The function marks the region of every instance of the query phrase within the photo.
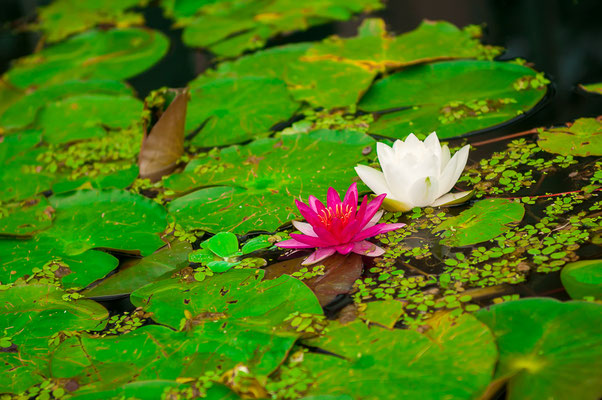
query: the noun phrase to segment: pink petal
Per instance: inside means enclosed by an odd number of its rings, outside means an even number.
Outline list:
[[[295,200],[295,203],[298,209],[301,214],[307,221],[309,223],[313,226],[315,226],[321,224],[321,222],[316,213],[309,206],[302,202],[298,200]]]
[[[378,246],[365,240],[364,241],[356,242],[353,247],[352,252],[362,255],[373,257],[376,257],[384,254],[385,250]]]
[[[333,235],[329,230],[324,227],[320,225],[314,226],[314,230],[319,238],[329,243],[328,246],[336,245],[337,244],[341,243],[336,236]]]
[[[319,214],[326,208],[315,196],[311,195],[310,195],[308,199],[309,206],[310,206],[313,211],[317,214]]]
[[[371,227],[377,224],[381,218],[384,212],[384,210],[380,210],[375,214],[365,226],[364,229],[370,228]]]
[[[327,206],[330,208],[334,208],[336,205],[341,203],[341,201],[340,197],[338,193],[333,187],[329,187],[327,195]]]
[[[294,234],[294,233],[290,235],[290,237],[298,241],[306,244],[311,246],[309,247],[329,247],[333,244],[329,242],[318,237],[308,236],[300,234]]]
[[[354,246],[354,243],[349,243],[337,246],[336,247],[336,251],[341,254],[345,255],[351,252]]]
[[[347,191],[345,197],[343,201],[343,208],[346,208],[346,206],[350,206],[353,210],[357,210],[358,196],[357,183],[355,182],[350,185],[350,186]]]
[[[310,265],[318,262],[330,256],[336,252],[336,250],[332,247],[328,247],[326,248],[320,248],[315,251],[300,264],[305,265]]]
[[[381,194],[368,203],[365,214],[362,218],[362,226],[363,226],[367,225],[379,209],[382,203],[386,196],[386,194]]]
[[[393,224],[379,224],[363,230],[356,235],[352,240],[355,242],[363,240],[377,235],[383,233],[398,229],[406,225],[402,223],[395,223]]]
[[[289,239],[276,243],[276,246],[283,248],[294,248],[292,249],[299,248],[313,248],[314,246],[303,243],[298,241],[294,239]]]
[[[308,236],[312,236],[316,237],[318,236],[315,232],[312,226],[308,223],[301,222],[297,221],[292,221],[293,226],[302,233]]]

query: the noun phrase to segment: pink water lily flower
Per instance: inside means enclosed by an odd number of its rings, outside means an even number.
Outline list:
[[[322,260],[337,252],[344,255],[351,252],[374,257],[382,255],[385,250],[365,239],[403,227],[404,223],[386,224],[377,224],[384,211],[378,211],[386,195],[382,194],[370,201],[364,196],[361,205],[357,208],[358,198],[357,184],[353,183],[348,189],[343,202],[335,189],[330,187],[327,194],[327,205],[325,206],[315,196],[309,196],[308,205],[295,199],[298,209],[308,223],[293,221],[293,225],[303,234],[291,234],[292,239],[279,242],[277,246],[284,248],[299,249],[316,248],[315,252],[310,255],[302,264],[307,265],[313,264]]]

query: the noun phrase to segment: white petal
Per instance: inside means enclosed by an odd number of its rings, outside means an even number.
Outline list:
[[[379,195],[383,193],[387,193],[387,196],[392,196],[391,190],[390,190],[388,185],[382,172],[370,167],[363,165],[359,165],[354,168],[356,172],[360,178],[375,194]]]
[[[454,204],[460,204],[468,200],[474,195],[474,191],[470,190],[472,191],[467,191],[455,193],[448,193],[440,197],[433,202],[430,206],[436,207]]]
[[[436,132],[432,132],[424,141],[425,146],[428,151],[437,156],[436,157],[440,160],[441,160],[441,155],[442,149],[438,138],[436,134]]]
[[[396,158],[395,153],[392,148],[385,144],[381,142],[377,142],[377,154],[379,161],[381,164],[389,162],[394,162]]]
[[[451,158],[450,150],[449,149],[447,145],[443,145],[441,148],[441,161],[440,172],[441,174],[449,162]]]
[[[431,176],[424,178],[420,179],[414,182],[409,191],[409,195],[410,201],[414,206],[423,207],[427,206],[432,204],[438,196],[439,181],[436,177]]]
[[[467,162],[470,146],[466,145],[455,154],[450,161],[441,175],[440,180],[440,195],[444,194],[450,191],[453,187],[461,175]]]
[[[308,223],[306,223],[298,221],[292,221],[293,226],[302,233],[308,236],[316,237],[318,236],[314,231],[312,226]]]
[[[392,212],[405,212],[410,210],[415,207],[414,206],[413,204],[401,202],[393,199],[391,198],[386,198],[383,200],[382,207],[386,210]]]
[[[389,197],[402,202],[408,202],[408,190],[412,183],[417,179],[414,172],[408,168],[405,159],[401,160],[397,160],[394,162],[384,162],[379,159],[388,188],[390,192]]]

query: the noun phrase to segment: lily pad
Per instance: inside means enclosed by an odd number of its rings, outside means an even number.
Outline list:
[[[349,395],[356,399],[464,399],[477,398],[487,386],[491,378],[497,356],[494,339],[487,327],[470,315],[465,315],[457,319],[443,318],[438,326],[424,334],[409,330],[388,330],[373,326],[369,328],[362,322],[356,321],[347,325],[331,325],[328,334],[322,338],[305,343],[333,353],[341,357],[315,353],[305,354],[302,365],[314,375],[315,382],[309,394],[324,395]]]
[[[457,246],[466,246],[487,241],[496,237],[502,233],[511,229],[510,224],[521,222],[525,212],[524,207],[521,203],[505,199],[485,199],[477,202],[470,208],[464,211],[457,216],[448,218],[433,229],[433,232],[443,231],[441,243],[450,247]]]
[[[435,130],[440,138],[450,138],[489,128],[511,120],[533,108],[546,94],[546,81],[533,70],[525,66],[507,62],[479,61],[466,60],[462,61],[440,62],[426,65],[414,66],[389,76],[375,83],[360,101],[358,108],[365,111],[379,112],[379,119],[369,127],[371,133],[392,138],[403,139],[410,133],[428,135]]]
[[[602,300],[602,260],[588,260],[584,261],[579,261],[567,264],[562,270],[560,276],[562,283],[566,290],[573,299],[582,299],[585,297],[592,297],[597,300]]]
[[[602,82],[597,82],[599,83],[585,84],[579,85],[579,87],[587,92],[602,95]]]
[[[41,197],[27,202],[20,208],[21,204],[16,204],[20,209],[13,212],[4,218],[0,218],[0,235],[17,236],[26,236],[38,231],[48,228],[52,223],[53,211],[45,197]]]
[[[370,302],[366,304],[366,309],[363,314],[362,318],[368,322],[379,324],[387,328],[392,329],[397,321],[403,313],[404,311],[403,303],[397,300],[391,299],[393,300],[376,301]]]
[[[43,31],[48,42],[56,42],[76,33],[84,31],[95,26],[113,24],[121,27],[144,24],[144,19],[141,14],[125,11],[133,7],[144,5],[148,0],[105,0],[99,1],[57,0],[46,6],[38,9],[38,20],[32,27]]]
[[[357,36],[345,39],[334,36],[312,46],[303,58],[304,61],[330,60],[358,66],[368,70],[378,72],[405,67],[416,64],[456,58],[491,58],[501,53],[498,48],[482,45],[478,39],[481,35],[479,27],[471,26],[463,30],[446,21],[423,21],[416,29],[398,36],[387,34],[384,21],[380,19],[365,19],[359,28]]]
[[[56,287],[43,285],[29,285],[27,286],[16,286],[0,292],[0,330],[7,336],[11,337],[14,350],[0,352],[0,372],[5,379],[0,380],[0,392],[19,393],[49,376],[48,364],[53,346],[47,344],[51,336],[62,331],[93,330],[102,330],[108,319],[108,312],[100,304],[86,300],[67,301],[62,298],[66,293]]]
[[[70,38],[65,41],[48,47],[37,53],[17,60],[12,68],[6,73],[5,78],[14,85],[21,88],[36,85],[45,85],[77,79],[103,79],[118,80],[128,78],[142,72],[163,57],[168,47],[168,41],[161,33],[147,29],[129,28],[106,30],[91,30]]]
[[[552,153],[585,157],[594,155],[598,156],[602,155],[602,118],[580,118],[573,123],[566,127],[553,128],[540,131],[539,134],[538,145],[544,150]]]
[[[128,294],[150,283],[167,276],[175,271],[184,267],[188,266],[188,255],[192,249],[190,244],[186,242],[176,241],[169,245],[144,258],[135,260],[131,262],[122,263],[117,272],[101,282],[96,286],[83,292],[87,297],[95,297],[114,296]]]
[[[73,80],[46,86],[25,95],[24,95],[10,105],[4,112],[0,114],[0,127],[6,130],[10,130],[21,129],[33,124],[37,114],[42,109],[48,104],[53,103],[70,96],[86,94],[121,95],[132,95],[132,89],[123,83],[118,81],[98,80],[85,81]],[[84,120],[79,123],[83,125]]]
[[[311,26],[337,20],[348,20],[355,13],[377,9],[382,7],[380,0],[355,0],[351,1],[335,0],[306,0],[301,8],[292,0],[275,0],[255,2],[210,2],[198,7],[198,3],[184,1],[163,3],[168,13],[174,15],[179,23],[185,26],[183,37],[184,44],[194,47],[204,47],[221,56],[236,56],[247,50],[263,47],[269,38],[284,33],[306,29]]]
[[[308,313],[322,314],[322,310],[316,298],[309,288],[296,279],[286,275],[274,280],[261,281],[265,272],[261,270],[240,269],[207,278],[201,282],[182,284],[178,278],[167,279],[146,286],[132,293],[131,300],[134,305],[143,307],[145,311],[152,312],[155,321],[179,330],[186,313],[198,318],[199,329],[204,329],[211,325],[226,322],[230,325],[246,326],[259,332],[277,332],[279,325],[282,332],[288,332],[283,320],[292,312],[301,311]]]
[[[159,235],[166,227],[166,215],[163,207],[141,196],[121,190],[83,190],[71,194],[50,197],[50,204],[55,210],[55,220],[53,225],[30,240],[0,240],[1,282],[11,282],[26,274],[30,274],[34,267],[40,268],[47,262],[55,258],[61,258],[73,272],[61,277],[64,287],[85,286],[102,277],[116,266],[117,260],[106,253],[93,250],[95,248],[108,248],[134,252],[139,252],[146,256],[164,244]]]
[[[165,180],[166,187],[180,193],[200,187],[204,188],[173,200],[168,207],[169,211],[185,229],[199,229],[214,232],[230,230],[235,233],[245,233],[251,230],[261,230],[272,231],[296,217],[297,212],[294,208],[294,198],[326,192],[329,186],[344,192],[355,177],[353,167],[364,158],[361,150],[374,145],[374,140],[360,132],[320,130],[306,134],[284,136],[279,139],[261,139],[244,146],[234,146],[224,149],[214,157],[199,158],[190,162],[183,173],[173,175]]]
[[[48,104],[41,112],[36,124],[43,132],[43,137],[46,142],[53,144],[59,144],[86,139],[102,137],[107,134],[105,128],[125,128],[140,120],[140,115],[143,109],[142,102],[134,97],[121,95],[116,96],[97,94],[87,94],[83,95],[72,96],[60,101]]]
[[[192,140],[192,144],[205,147],[218,146],[242,142],[262,134],[267,133],[274,124],[288,120],[298,108],[298,104],[290,97],[285,82],[275,78],[250,77],[242,78],[223,78],[199,86],[192,91],[188,114],[186,120],[186,128],[188,132],[200,130]]]
[[[503,303],[475,313],[479,319],[490,327],[496,338],[500,354],[500,358],[495,376],[495,380],[507,380],[507,398],[511,400],[543,398],[549,399],[568,400],[572,399],[597,400],[602,396],[602,339],[599,333],[599,327],[602,323],[602,305],[593,303],[579,302],[562,303],[552,299],[532,298]]]

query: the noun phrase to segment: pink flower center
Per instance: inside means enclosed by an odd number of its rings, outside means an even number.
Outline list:
[[[334,208],[330,207],[323,209],[318,215],[318,217],[324,226],[327,228],[331,227],[332,222],[335,218],[341,221],[344,226],[349,220],[351,216],[353,209],[350,205],[345,205],[342,203],[338,203]]]

